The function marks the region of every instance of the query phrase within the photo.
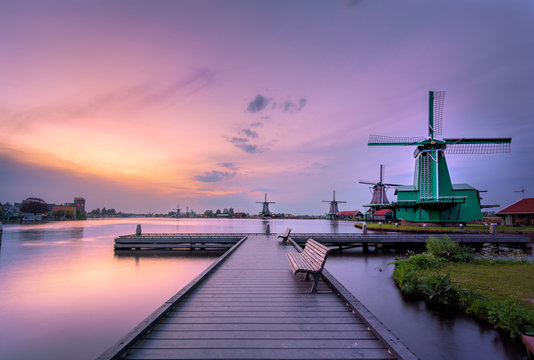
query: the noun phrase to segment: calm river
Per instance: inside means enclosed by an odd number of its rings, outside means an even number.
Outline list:
[[[192,219],[170,219],[130,218],[51,223],[35,225],[5,225],[0,252],[0,359],[94,359],[211,264],[218,255],[198,255],[176,254],[164,256],[158,255],[114,255],[113,241],[116,236],[135,232],[136,223],[142,224],[143,232],[264,232],[268,223],[272,233],[280,233],[290,226],[294,232],[313,232],[352,233],[359,232],[351,222],[319,220]],[[422,302],[406,301],[401,295],[391,278],[393,267],[386,265],[396,257],[391,253],[381,254],[353,251],[328,257],[326,267],[337,278],[421,359],[526,359],[523,348],[508,340],[495,331],[465,316],[435,313]]]

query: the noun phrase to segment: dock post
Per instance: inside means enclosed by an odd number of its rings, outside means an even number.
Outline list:
[[[365,235],[367,234],[367,225],[365,222],[362,227],[362,234]]]
[[[266,225],[266,229],[265,233],[266,235],[270,235],[270,224],[268,224]]]
[[[497,233],[497,224],[495,223],[491,223],[490,225],[490,229],[489,231],[491,235],[496,235]]]
[[[142,234],[141,225],[142,224],[137,224],[136,231],[136,236],[140,236]]]

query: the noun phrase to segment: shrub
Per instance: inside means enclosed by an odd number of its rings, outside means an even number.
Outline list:
[[[432,275],[425,278],[421,280],[417,286],[417,288],[428,301],[436,303],[440,303],[446,305],[451,305],[457,303],[457,293],[451,281],[450,274],[444,275]]]
[[[455,242],[451,240],[446,236],[441,239],[434,236],[430,236],[426,242],[426,248],[428,253],[437,257],[449,259],[449,260],[458,262],[463,261],[470,261],[474,257],[472,253],[469,248],[464,247]]]
[[[419,280],[419,275],[417,269],[414,265],[410,264],[404,260],[395,262],[395,269],[393,273],[393,278],[397,283],[401,291],[406,294],[412,294],[416,292],[417,287]]]

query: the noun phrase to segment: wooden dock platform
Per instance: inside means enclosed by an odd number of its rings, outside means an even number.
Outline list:
[[[386,247],[419,246],[424,247],[429,236],[434,236],[440,238],[446,236],[451,240],[470,247],[481,248],[484,243],[490,243],[497,246],[502,246],[525,249],[531,241],[529,237],[520,235],[510,234],[479,234],[459,233],[437,234],[407,233],[390,233],[379,232],[366,234],[356,233],[292,233],[290,238],[302,246],[310,237],[324,245],[341,250],[347,248],[375,246]]]
[[[318,293],[309,294],[310,282],[301,281],[292,275],[285,253],[296,249],[291,246],[284,246],[273,236],[251,235],[242,239],[201,275],[158,309],[99,358],[99,360],[122,359],[396,359],[417,359],[414,355],[383,325],[326,271],[319,284]]]
[[[227,250],[237,243],[242,238],[248,235],[246,234],[210,233],[203,234],[173,233],[147,233],[138,235],[134,234],[119,236],[114,240],[114,250],[144,250],[148,249],[171,250]]]

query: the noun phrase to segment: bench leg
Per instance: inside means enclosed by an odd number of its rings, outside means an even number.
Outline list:
[[[316,293],[317,291],[318,284],[321,276],[320,274],[313,274],[314,280],[311,291],[311,293]]]

